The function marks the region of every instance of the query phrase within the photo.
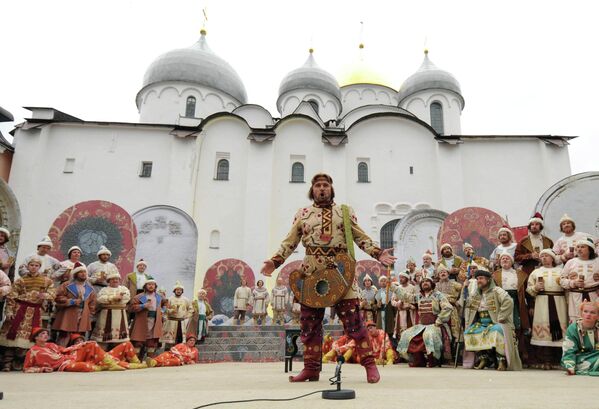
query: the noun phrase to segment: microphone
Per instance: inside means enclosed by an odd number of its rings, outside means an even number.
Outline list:
[[[341,367],[344,362],[345,364],[345,359],[343,355],[342,354],[337,357],[337,363],[335,371],[335,377],[338,378],[340,377],[341,371]]]

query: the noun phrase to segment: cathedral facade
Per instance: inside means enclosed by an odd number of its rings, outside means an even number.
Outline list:
[[[19,259],[32,252],[58,214],[76,203],[91,200],[106,200],[117,204],[134,216],[146,213],[154,207],[174,209],[195,228],[194,285],[198,289],[208,268],[221,258],[243,259],[256,273],[286,235],[297,208],[306,204],[311,175],[323,171],[333,175],[337,203],[351,204],[365,230],[387,247],[398,243],[397,222],[417,213],[434,225],[441,216],[466,206],[486,207],[507,218],[512,225],[526,224],[537,200],[549,186],[571,174],[568,150],[569,137],[546,135],[461,135],[461,117],[466,102],[456,77],[434,66],[425,50],[423,64],[397,89],[356,76],[340,85],[336,78],[318,65],[311,49],[304,64],[281,79],[275,116],[259,105],[249,103],[242,80],[228,63],[209,49],[204,31],[196,44],[161,55],[148,67],[135,100],[141,117],[138,123],[97,122],[79,119],[52,108],[28,107],[33,114],[13,132],[15,149],[9,184],[19,203],[22,220]],[[436,236],[416,237],[415,250],[436,249]],[[291,259],[301,259],[304,250],[300,246]]]

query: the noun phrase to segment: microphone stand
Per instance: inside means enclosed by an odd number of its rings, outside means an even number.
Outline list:
[[[332,385],[336,385],[336,389],[323,391],[322,396],[323,399],[336,400],[340,400],[355,399],[355,391],[350,389],[341,389],[341,368],[345,360],[342,354],[337,357],[337,365],[335,371],[335,375],[329,379]]]

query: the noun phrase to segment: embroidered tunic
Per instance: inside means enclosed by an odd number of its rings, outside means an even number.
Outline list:
[[[294,218],[291,230],[281,244],[280,248],[272,258],[275,267],[279,267],[293,253],[300,241],[307,250],[300,269],[305,275],[310,275],[318,271],[323,271],[335,261],[335,252],[342,251],[347,252],[346,238],[345,238],[342,208],[335,204],[321,207],[314,205],[299,209]],[[353,209],[348,206],[353,239],[359,248],[377,260],[382,251],[365,232],[359,226]],[[355,299],[359,297],[359,288],[355,279],[352,286],[343,299]]]
[[[111,343],[119,343],[129,341],[129,336],[126,306],[130,299],[130,294],[128,289],[124,286],[112,287],[108,286],[101,289],[97,296],[97,307],[100,309],[97,318],[96,324],[91,339],[98,342]],[[117,300],[120,296],[121,300]]]
[[[561,276],[561,267],[540,267],[532,272],[528,279],[527,289],[527,293],[535,297],[531,344],[540,346],[561,347],[568,323],[568,313],[566,299],[564,289],[560,286]],[[535,289],[535,285],[539,282],[539,278],[543,278],[544,288],[543,292],[539,292]]]
[[[174,344],[177,342],[178,333],[183,343],[186,339],[188,323],[194,312],[191,301],[183,295],[179,296],[174,295],[169,298],[166,317],[163,328],[163,334],[160,341],[165,343]]]
[[[599,282],[593,278],[594,274],[599,274],[599,258],[588,260],[583,260],[577,257],[568,261],[563,268],[561,275],[560,283],[563,288],[568,291],[568,311],[570,323],[575,322],[579,317],[579,307],[583,300],[588,300],[593,302],[599,298],[598,294],[599,288]],[[584,288],[578,288],[576,282],[580,276],[584,276]]]
[[[594,328],[588,330],[582,327],[582,323],[579,319],[577,322],[572,323],[568,326],[563,344],[562,366],[567,369],[575,369],[576,375],[599,375],[599,321]]]

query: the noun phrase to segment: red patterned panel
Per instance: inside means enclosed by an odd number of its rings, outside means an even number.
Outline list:
[[[229,317],[233,316],[233,300],[236,288],[240,286],[242,277],[246,279],[248,287],[253,288],[255,284],[255,278],[254,273],[250,266],[241,260],[231,258],[220,260],[212,265],[206,272],[203,283],[203,287],[207,292],[207,297],[216,314],[223,314]]]
[[[107,201],[94,200],[79,203],[67,209],[60,214],[49,229],[49,235],[55,245],[49,255],[63,261],[70,247],[77,244],[82,250],[82,261],[87,264],[97,260],[97,252],[102,245],[111,250],[112,254],[111,260],[118,268],[123,277],[133,271],[137,234],[136,227],[129,213],[116,204]]]
[[[379,262],[375,260],[361,260],[356,262],[356,278],[360,287],[363,288],[363,278],[368,274],[372,278],[374,286],[378,286],[378,278],[382,275],[388,275],[387,269],[384,265]]]
[[[493,211],[484,208],[476,207],[468,207],[455,211],[446,217],[438,233],[438,251],[441,245],[445,243],[452,245],[455,254],[463,255],[462,247],[465,242],[470,243],[474,248],[476,254],[488,258],[491,253],[498,244],[497,235],[498,230],[504,225],[507,225],[503,218]]]
[[[528,233],[528,226],[519,226],[517,227],[513,227],[512,230],[514,234],[514,242],[518,242],[524,238]]]

